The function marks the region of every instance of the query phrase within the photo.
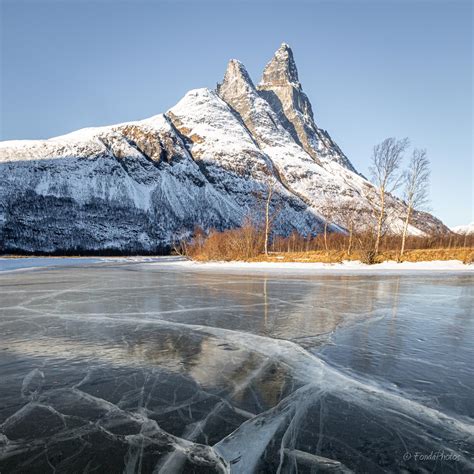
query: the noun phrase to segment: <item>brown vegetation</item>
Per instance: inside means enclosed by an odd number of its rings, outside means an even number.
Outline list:
[[[270,253],[268,256],[262,255],[247,260],[255,262],[265,261],[270,262],[289,262],[312,263],[316,262],[329,263],[337,263],[348,260],[359,261],[364,261],[365,253],[357,251],[348,256],[345,251],[329,251],[321,251]],[[413,262],[441,260],[459,260],[465,263],[474,263],[474,247],[472,248],[432,249],[421,249],[405,251],[402,261]],[[380,263],[384,261],[397,261],[397,251],[384,251],[374,258],[372,263]]]
[[[474,236],[451,234],[422,237],[406,236],[404,255],[400,258],[400,244],[402,236],[394,235],[384,235],[379,242],[379,253],[374,252],[374,243],[376,236],[372,233],[348,235],[337,233],[306,237],[294,233],[287,237],[275,236],[269,244],[268,255],[265,255],[265,231],[260,229],[247,220],[241,228],[221,232],[213,230],[206,235],[201,229],[197,228],[191,240],[182,242],[174,249],[179,253],[199,261],[217,260],[222,261],[240,260],[247,261],[310,262],[340,262],[344,260],[359,260],[365,263],[371,264],[389,260],[406,261],[459,260],[471,264],[474,260]]]
[[[179,253],[187,256],[195,260],[222,260],[226,261],[235,260],[248,260],[256,257],[264,251],[265,240],[264,233],[259,231],[248,219],[242,227],[221,232],[212,229],[207,236],[200,228],[196,229],[194,237],[188,242],[183,241],[174,249]]]

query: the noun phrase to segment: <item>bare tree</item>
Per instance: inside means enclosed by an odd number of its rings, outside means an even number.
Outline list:
[[[400,252],[400,258],[403,256],[405,248],[406,238],[411,216],[414,209],[418,209],[426,204],[428,200],[428,192],[430,173],[430,163],[425,149],[414,149],[407,169],[403,175],[404,191],[404,198],[407,205]]]
[[[323,234],[324,238],[324,243],[326,254],[329,253],[327,237],[328,231],[329,226],[333,223],[335,217],[336,211],[335,207],[329,198],[325,197],[324,201],[322,205],[319,209],[324,218]]]
[[[386,193],[391,193],[400,185],[401,177],[399,171],[401,163],[403,159],[403,155],[409,144],[408,138],[398,139],[392,137],[386,139],[374,147],[371,162],[370,172],[374,183],[377,188],[377,194],[378,202],[377,204],[378,214],[376,230],[376,236],[374,248],[375,254],[378,254],[382,232],[383,225],[386,217]]]
[[[337,212],[340,221],[347,231],[348,233],[348,243],[346,251],[347,255],[350,256],[352,251],[354,230],[357,214],[356,209],[351,206],[350,202],[345,201],[339,208]]]
[[[171,248],[174,253],[179,256],[185,257],[189,257],[189,252],[188,245],[190,238],[191,232],[183,228],[179,232],[172,241]]]

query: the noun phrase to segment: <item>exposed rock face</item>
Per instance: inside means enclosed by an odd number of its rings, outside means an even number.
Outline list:
[[[223,82],[218,87],[218,94],[232,108],[251,134],[257,145],[269,159],[272,168],[277,174],[282,183],[294,194],[299,196],[317,212],[322,206],[324,201],[330,197],[339,201],[341,197],[341,189],[347,188],[340,176],[335,176],[327,170],[301,147],[299,143],[284,126],[277,113],[266,100],[261,97],[253,84],[244,66],[236,60],[230,60]],[[352,190],[346,197],[351,198],[355,196]],[[347,170],[340,168],[340,173],[345,174]],[[296,67],[293,72],[296,76]]]
[[[280,120],[293,137],[318,164],[325,165],[320,158],[324,158],[335,161],[354,172],[354,168],[347,158],[333,141],[327,132],[318,128],[315,124],[311,104],[298,79],[298,73],[291,48],[284,42],[269,63],[265,67],[261,81],[257,88],[264,99],[270,104],[277,114]]]
[[[294,231],[305,234],[318,232],[322,229],[324,204],[330,201],[334,207],[349,205],[364,217],[371,207],[367,197],[375,188],[356,171],[327,133],[315,126],[310,102],[302,91],[291,49],[283,44],[266,68],[261,85],[256,88],[240,61],[230,61],[223,81],[216,91],[205,89],[192,90],[175,106],[165,113],[142,121],[83,130],[49,140],[2,142],[0,149],[0,251],[59,252],[95,251],[154,252],[167,249],[179,235],[190,233],[195,227],[224,229],[239,226],[248,217],[260,220],[269,183],[275,182],[272,203],[275,233],[286,235]],[[425,213],[415,213],[410,233],[447,230],[440,221]],[[387,206],[390,210],[389,226],[393,230],[401,229],[404,203],[387,195]]]

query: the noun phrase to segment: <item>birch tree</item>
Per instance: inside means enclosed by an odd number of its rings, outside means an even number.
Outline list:
[[[347,255],[350,256],[352,251],[355,222],[358,214],[355,208],[351,206],[351,204],[345,201],[338,210],[338,215],[340,220],[346,229],[348,233],[348,243],[346,251]]]
[[[332,202],[329,198],[325,197],[323,203],[320,208],[320,211],[324,219],[323,232],[325,251],[328,256],[329,252],[328,243],[327,239],[328,233],[328,228],[332,225],[335,216],[336,208]]]
[[[428,193],[430,173],[430,163],[425,149],[414,149],[407,169],[403,175],[404,197],[407,207],[403,230],[400,254],[400,259],[404,253],[407,233],[413,211],[425,205],[428,200]]]
[[[392,192],[399,186],[401,181],[400,168],[403,158],[404,153],[409,145],[409,138],[397,139],[393,137],[386,139],[374,147],[371,162],[370,172],[374,183],[377,189],[377,214],[376,235],[374,249],[374,253],[378,255],[383,226],[386,216],[386,194]]]

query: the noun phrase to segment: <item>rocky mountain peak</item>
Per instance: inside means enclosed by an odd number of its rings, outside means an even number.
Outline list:
[[[337,162],[352,172],[356,172],[351,163],[327,133],[316,125],[311,104],[303,90],[298,78],[298,74],[292,50],[286,43],[282,43],[264,70],[262,79],[257,88],[259,93],[271,106],[284,126],[298,144],[318,163],[322,164],[321,159]]]
[[[255,87],[244,65],[239,61],[235,59],[231,59],[228,64],[222,83],[218,84],[217,89],[218,96],[235,97],[239,97],[251,91],[255,91]]]
[[[288,44],[282,43],[278,50],[275,53],[273,57],[265,67],[260,85],[275,86],[293,84],[299,84],[298,73],[292,50]]]

